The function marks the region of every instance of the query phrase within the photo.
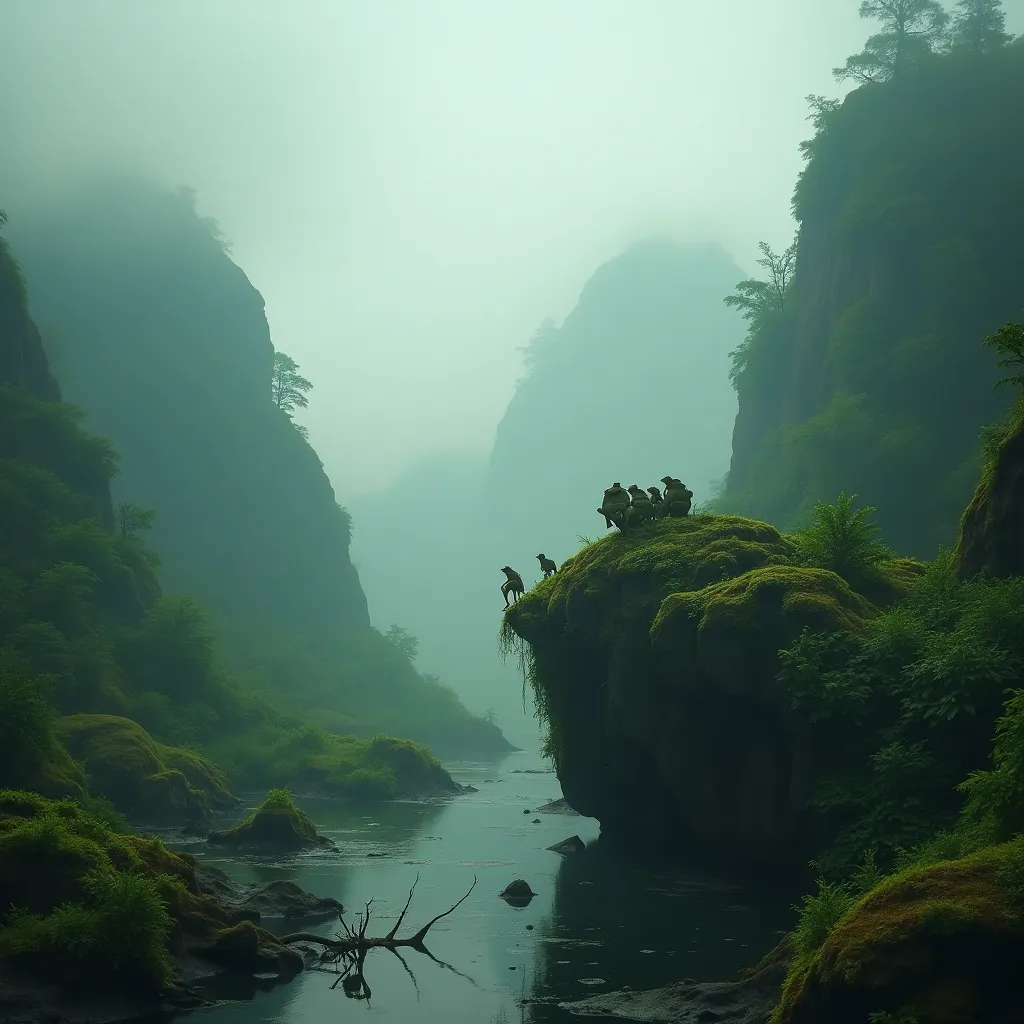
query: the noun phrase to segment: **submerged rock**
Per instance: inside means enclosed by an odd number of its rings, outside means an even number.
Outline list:
[[[296,806],[290,795],[284,790],[271,790],[264,802],[242,822],[227,830],[211,832],[207,840],[210,844],[273,854],[320,848],[335,848],[332,841],[319,835],[311,818]]]
[[[574,835],[546,849],[564,856],[568,856],[585,850],[585,844],[578,835]]]

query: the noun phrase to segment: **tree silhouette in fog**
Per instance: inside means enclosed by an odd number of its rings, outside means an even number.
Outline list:
[[[862,52],[849,57],[843,66],[832,71],[839,81],[851,79],[860,82],[881,82],[900,78],[909,68],[917,64],[942,41],[950,17],[938,0],[861,0],[860,17],[881,21],[881,31],[869,37]]]

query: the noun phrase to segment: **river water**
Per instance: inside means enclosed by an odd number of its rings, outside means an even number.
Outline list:
[[[652,857],[627,857],[598,841],[599,823],[584,817],[533,812],[561,795],[558,782],[537,753],[517,752],[496,763],[456,763],[446,766],[454,778],[479,790],[442,803],[393,802],[369,810],[331,801],[299,801],[323,833],[337,843],[338,852],[270,863],[211,854],[203,842],[184,847],[243,883],[289,878],[316,895],[334,897],[345,905],[348,919],[372,897],[374,921],[366,934],[386,935],[418,873],[421,877],[401,935],[408,935],[463,896],[477,874],[479,882],[469,899],[431,930],[426,945],[444,967],[411,949],[401,951],[416,982],[392,953],[378,949],[368,954],[364,972],[373,996],[364,1002],[348,998],[327,972],[307,971],[288,984],[267,987],[266,991],[224,986],[208,989],[206,995],[229,1001],[187,1016],[195,1024],[316,1024],[335,1020],[424,1024],[567,1024],[584,1020],[559,1009],[555,1003],[625,986],[642,989],[684,979],[726,980],[767,952],[793,922],[792,893],[754,893]],[[523,909],[508,906],[497,894],[514,878],[525,878],[538,895]],[[586,851],[565,859],[545,848],[575,834],[588,844]],[[327,922],[304,930],[332,935],[337,923]],[[551,1001],[522,1004],[522,997]]]

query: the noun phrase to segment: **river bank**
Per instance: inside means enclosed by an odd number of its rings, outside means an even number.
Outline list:
[[[242,884],[290,879],[311,893],[343,902],[350,920],[369,898],[379,926],[367,934],[387,933],[418,873],[421,878],[403,930],[412,931],[455,902],[478,876],[475,892],[455,912],[432,928],[427,947],[446,967],[410,950],[404,954],[416,984],[398,959],[382,949],[369,954],[364,972],[373,994],[365,1011],[382,1021],[455,1022],[529,1021],[533,1024],[579,1021],[556,1004],[622,988],[645,989],[690,978],[725,981],[766,953],[792,923],[791,893],[756,893],[651,857],[628,859],[599,841],[596,820],[536,810],[561,796],[557,780],[537,754],[523,750],[496,762],[457,762],[446,766],[457,782],[476,788],[449,801],[388,803],[369,809],[324,800],[300,800],[323,834],[337,843],[337,851],[271,861],[229,857],[196,841],[181,846]],[[291,982],[261,992],[221,979],[202,988],[205,997],[231,1001],[178,1018],[204,1024],[311,1024],[338,1014],[340,1000],[355,1009],[329,974],[309,970]],[[497,896],[510,880],[522,877],[538,895],[523,909],[508,905]],[[588,848],[566,859],[545,848],[576,834]],[[308,930],[329,936],[337,927],[329,921]],[[272,930],[291,931],[286,922],[268,922]]]

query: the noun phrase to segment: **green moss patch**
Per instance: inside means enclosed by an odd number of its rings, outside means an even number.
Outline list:
[[[276,853],[297,851],[320,847],[332,847],[333,843],[319,835],[312,819],[296,805],[287,790],[277,789],[269,792],[266,799],[244,821],[229,829],[210,833],[208,840],[211,844]]]
[[[83,715],[66,716],[57,723],[58,735],[72,756],[82,763],[89,778],[92,791],[109,799],[118,810],[135,820],[153,824],[200,821],[208,817],[213,809],[232,804],[225,775],[211,762],[192,751],[160,745],[136,722],[113,715]]]
[[[827,1020],[840,1022],[864,1020],[870,1011],[905,1012],[928,1024],[968,1024],[979,1020],[1008,1021],[1017,1000],[1015,972],[1024,953],[1024,842],[1023,838],[956,860],[910,868],[887,879],[855,903],[825,939],[819,950],[795,962],[773,1019],[778,1024]]]
[[[215,745],[214,751],[219,761],[252,784],[270,787],[287,787],[295,792],[370,801],[375,800],[455,793],[459,788],[434,756],[425,748],[408,740],[384,736],[365,738],[348,735],[334,735],[312,725],[284,730],[277,728]]]
[[[72,801],[53,801],[25,791],[1,790],[0,795],[0,959],[17,963],[20,968],[73,988],[130,989],[155,995],[171,981],[176,956],[196,955],[225,966],[290,974],[302,969],[301,959],[257,925],[258,914],[231,906],[200,892],[192,856],[170,852],[160,841],[120,833]],[[231,936],[241,925],[245,942]]]
[[[778,652],[794,641],[806,627],[821,632],[854,632],[876,611],[872,605],[854,592],[841,578],[828,571],[785,565],[774,565],[756,569],[736,578],[693,592],[670,595],[663,601],[650,631],[655,650],[671,654],[686,654],[700,666],[701,674],[731,688],[774,682]]]

